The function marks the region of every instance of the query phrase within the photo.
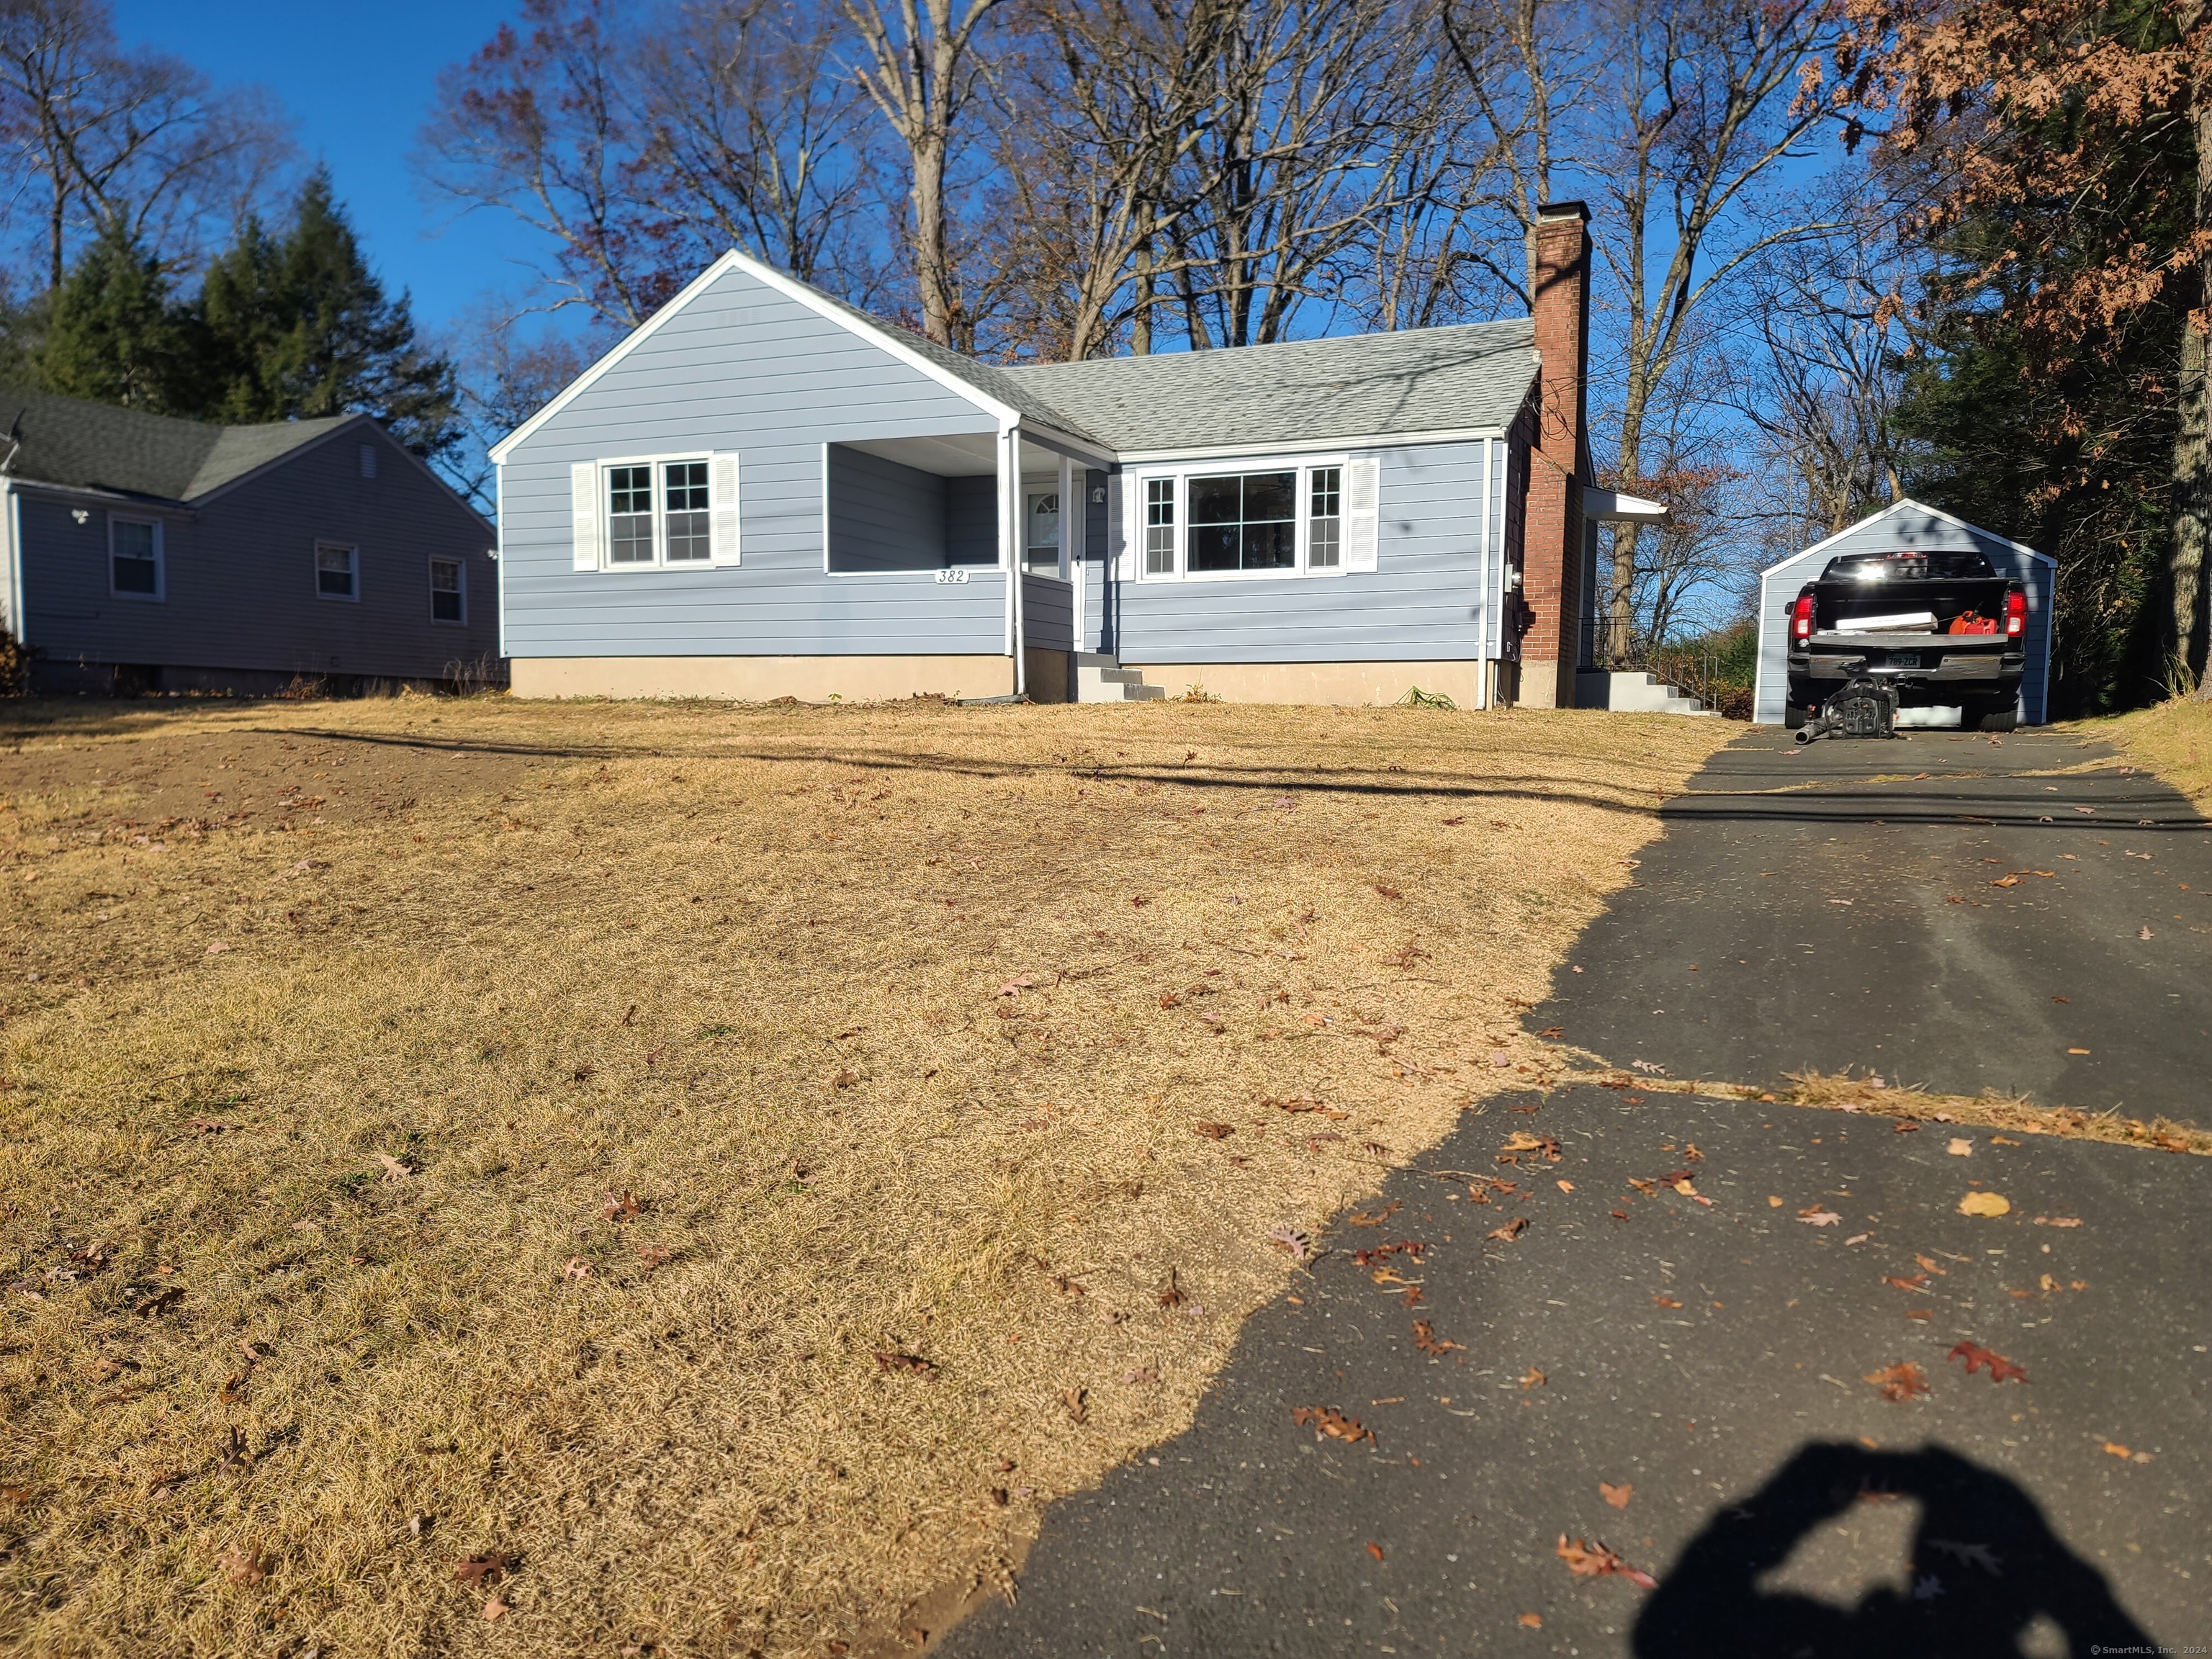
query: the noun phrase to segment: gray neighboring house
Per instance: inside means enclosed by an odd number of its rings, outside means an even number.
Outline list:
[[[1416,686],[1471,706],[1573,703],[1589,520],[1663,510],[1591,489],[1583,424],[1589,240],[1580,204],[1547,208],[1531,238],[1534,314],[1493,323],[1065,364],[998,367],[938,346],[732,251],[491,451],[498,465],[501,645],[518,696],[882,698],[921,693],[1110,701],[1206,691],[1236,702],[1392,703]]]
[[[227,428],[0,386],[0,623],[32,653],[32,688],[43,692],[226,691],[246,695],[276,691],[301,678],[345,691],[375,683],[504,678],[497,656],[497,587],[492,528],[428,467],[365,415]]]

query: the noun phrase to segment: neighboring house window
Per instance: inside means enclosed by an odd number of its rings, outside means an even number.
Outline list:
[[[700,459],[619,464],[604,468],[607,564],[613,568],[705,565],[712,562],[714,514],[709,461]]]
[[[160,601],[164,594],[161,527],[157,521],[110,517],[109,522],[112,592],[117,596]]]
[[[352,600],[359,598],[358,549],[349,545],[319,542],[315,547],[317,593],[321,598]]]
[[[652,469],[647,465],[630,465],[609,468],[609,561],[615,565],[653,563],[653,519]]]
[[[374,445],[362,444],[358,448],[359,471],[360,476],[365,479],[374,479],[377,475],[377,453]]]
[[[1188,481],[1188,570],[1194,572],[1290,569],[1296,568],[1297,474],[1296,471],[1191,477]]]
[[[708,463],[702,460],[665,464],[665,556],[667,562],[706,562],[711,559],[711,520]]]
[[[1165,575],[1174,574],[1176,556],[1176,479],[1157,478],[1146,481],[1145,532],[1146,574]]]
[[[429,561],[429,579],[433,621],[454,623],[465,623],[465,567],[461,560],[434,557]]]
[[[1311,569],[1333,569],[1340,566],[1341,542],[1342,471],[1340,467],[1316,467],[1310,473],[1308,564]]]
[[[1060,566],[1060,500],[1056,492],[1028,495],[1026,498],[1024,567],[1034,573],[1057,575]]]

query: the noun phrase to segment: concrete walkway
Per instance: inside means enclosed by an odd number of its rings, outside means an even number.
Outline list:
[[[1534,1654],[1795,1656],[2051,1654],[2212,1638],[2212,1164],[2175,1154],[1793,1109],[1587,1087],[1492,1103],[1380,1194],[1396,1208],[1381,1227],[1337,1226],[1309,1278],[1252,1321],[1190,1431],[1048,1513],[1012,1607],[994,1602],[948,1636],[940,1650],[958,1655]],[[1613,909],[1590,928],[1553,1000],[1529,1017],[1612,1060],[1745,1082],[1845,1064],[1969,1093],[1986,1084],[2203,1121],[2212,842],[2175,797],[2142,777],[2031,775],[2095,756],[2050,735],[1783,748],[1779,733],[1752,732],[1715,759]],[[1560,1537],[1607,1547],[1657,1588],[1619,1572],[1577,1574]],[[2002,1216],[1960,1213],[1972,1193],[2002,1195]],[[1342,1413],[1338,1435],[1316,1433],[1313,1410]]]

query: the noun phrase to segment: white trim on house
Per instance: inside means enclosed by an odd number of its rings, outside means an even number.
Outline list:
[[[429,554],[427,558],[426,570],[429,585],[428,590],[430,596],[431,626],[467,627],[469,607],[465,557],[457,554]],[[459,615],[451,618],[440,618],[435,613],[438,593],[445,591],[453,592],[457,595]],[[441,590],[436,586],[436,570],[440,565],[452,566],[456,574],[456,586],[451,590]]]
[[[1332,580],[1359,571],[1347,559],[1349,473],[1353,456],[1322,451],[1285,455],[1246,456],[1242,465],[1213,467],[1200,462],[1124,469],[1135,508],[1133,520],[1125,526],[1127,544],[1133,556],[1131,580],[1151,584],[1318,579]],[[1288,568],[1193,572],[1188,568],[1189,520],[1188,483],[1191,477],[1289,471],[1296,476],[1295,563]],[[1339,563],[1316,568],[1310,564],[1310,501],[1313,472],[1333,468],[1340,470]],[[1174,570],[1158,574],[1147,571],[1148,484],[1159,479],[1174,481]]]
[[[362,599],[362,561],[358,544],[318,538],[313,544],[312,568],[314,575],[315,595],[319,599],[356,603]],[[325,591],[321,580],[323,572],[322,557],[325,551],[343,551],[348,556],[349,590],[343,593]]]
[[[12,479],[0,477],[0,581],[4,581],[4,613],[0,613],[0,626],[11,633],[20,647],[24,643],[19,499]]]
[[[1582,514],[1585,520],[1655,524],[1668,522],[1671,512],[1664,502],[1583,484],[1580,489]]]
[[[1506,428],[1487,427],[1359,435],[1327,440],[1332,448],[1344,451],[1382,449],[1423,445],[1502,440],[1509,434]],[[1170,450],[1127,451],[1115,457],[1125,469],[1164,466],[1252,457],[1268,458],[1273,452],[1244,444]]]
[[[864,325],[860,316],[827,301],[805,284],[733,248],[717,258],[646,321],[568,385],[542,409],[487,452],[495,464],[507,459],[515,447],[532,436],[723,275],[739,271],[860,338],[866,339],[992,416],[1004,428],[1019,419],[1018,411],[939,365],[880,327]]]
[[[717,506],[714,477],[717,459],[736,460],[736,453],[698,448],[643,455],[610,456],[573,465],[572,485],[575,469],[588,466],[593,470],[596,564],[588,568],[602,574],[659,571],[684,572],[734,568],[738,561],[734,545],[726,557],[717,556],[714,523]],[[678,464],[706,465],[708,474],[709,554],[707,557],[670,561],[666,554],[666,466]],[[650,483],[653,557],[647,561],[617,561],[613,559],[608,475],[616,467],[647,469]]]
[[[109,594],[112,599],[143,603],[166,603],[166,553],[164,524],[160,516],[152,514],[109,511],[105,519]],[[115,527],[118,523],[145,526],[152,532],[149,539],[150,562],[154,568],[154,590],[149,593],[119,588],[115,582],[115,566],[118,556],[115,542]]]

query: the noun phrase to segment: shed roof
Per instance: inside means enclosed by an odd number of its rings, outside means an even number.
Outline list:
[[[0,458],[6,454],[11,427],[21,441],[7,473],[19,479],[185,501],[204,495],[361,416],[349,416],[241,426],[225,426],[135,410],[0,384]]]
[[[1060,421],[1126,452],[1321,442],[1397,433],[1503,428],[1517,415],[1540,367],[1530,321],[1522,319],[1007,368],[996,374],[1060,412]]]

